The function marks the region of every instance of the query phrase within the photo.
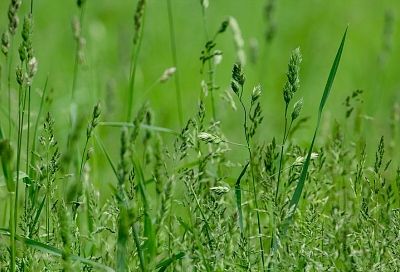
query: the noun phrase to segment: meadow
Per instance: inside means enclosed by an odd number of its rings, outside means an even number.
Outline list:
[[[375,271],[400,271],[400,257],[400,86],[398,78],[400,54],[400,3],[396,0],[369,1],[275,0],[137,0],[133,1],[79,0],[72,1],[2,0],[0,4],[0,169],[0,271]]]

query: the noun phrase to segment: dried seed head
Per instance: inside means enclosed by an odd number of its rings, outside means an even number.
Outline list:
[[[160,78],[159,80],[162,84],[163,83],[167,81],[174,75],[176,71],[176,67],[171,67],[167,69],[166,69],[163,74]]]

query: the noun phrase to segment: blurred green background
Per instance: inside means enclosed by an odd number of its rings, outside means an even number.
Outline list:
[[[258,137],[268,141],[274,136],[281,137],[284,105],[282,95],[282,90],[286,77],[287,64],[291,50],[299,46],[303,56],[301,71],[301,87],[295,98],[304,97],[304,110],[302,114],[311,118],[297,140],[307,143],[312,136],[309,130],[313,128],[318,105],[329,70],[345,28],[349,26],[348,38],[342,59],[324,117],[326,128],[335,120],[343,121],[346,109],[343,103],[348,95],[358,89],[364,90],[362,108],[362,113],[373,118],[365,118],[364,132],[376,147],[381,135],[389,135],[390,119],[393,103],[400,100],[399,66],[400,60],[400,4],[399,0],[361,1],[353,0],[341,1],[306,0],[302,1],[276,0],[211,0],[206,12],[208,32],[213,33],[217,31],[222,21],[232,15],[238,21],[245,44],[247,63],[245,67],[247,94],[259,83],[263,86],[263,110],[265,119]],[[88,0],[83,28],[87,44],[85,50],[86,62],[80,71],[77,84],[78,102],[88,119],[93,105],[98,101],[102,101],[104,112],[102,119],[106,121],[122,121],[125,116],[133,31],[133,17],[137,1]],[[79,15],[76,1],[64,1],[36,0],[34,10],[34,47],[39,63],[39,70],[34,82],[35,89],[41,89],[48,75],[50,88],[54,91],[52,108],[60,136],[68,131],[68,117],[75,49],[71,25],[72,18]],[[185,120],[196,114],[201,80],[206,76],[201,74],[200,53],[206,41],[200,0],[172,0],[177,49],[178,67],[182,91]],[[136,109],[145,100],[141,96],[161,75],[166,68],[173,66],[168,23],[167,2],[163,0],[148,0],[142,50],[140,54],[138,74],[135,87]],[[230,30],[217,38],[217,48],[223,52],[223,59],[216,72],[216,82],[220,89],[216,92],[218,117],[222,122],[222,128],[229,139],[239,142],[243,141],[240,110],[236,112],[219,96],[230,86],[231,68],[236,59],[232,34]],[[153,87],[148,99],[155,114],[155,125],[179,129],[174,80]],[[265,34],[272,23],[265,18],[265,6],[271,2],[275,3],[271,15],[272,21],[275,26],[275,35],[271,42],[266,43]],[[0,5],[0,29],[2,33],[8,23],[6,14],[9,1],[1,0]],[[251,62],[251,42],[258,44],[256,62]],[[24,3],[20,15],[27,14],[28,3]],[[6,95],[3,91],[0,98],[5,101]]]

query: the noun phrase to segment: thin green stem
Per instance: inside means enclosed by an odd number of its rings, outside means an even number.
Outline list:
[[[173,14],[171,4],[171,0],[167,0],[167,7],[168,11],[169,25],[170,41],[173,64],[177,69],[174,76],[175,80],[176,96],[178,108],[178,114],[180,126],[183,127],[183,116],[182,101],[180,85],[179,71],[178,66],[177,56],[176,41],[174,27]]]
[[[11,138],[12,133],[11,120],[11,115],[12,117],[11,110],[12,105],[11,96],[11,76],[12,58],[10,57],[5,58],[8,60],[8,72],[7,70],[8,76],[7,82],[8,100],[8,136],[10,140]],[[10,55],[12,55],[13,51],[13,45],[11,42],[10,51]]]
[[[49,164],[49,148],[47,144],[46,153],[46,233],[47,235],[46,239],[47,243],[50,239],[50,178],[49,173],[50,169]]]
[[[283,157],[284,147],[286,142],[287,126],[288,122],[287,120],[288,104],[286,104],[285,109],[284,119],[285,119],[284,129],[284,133],[282,141],[281,149],[280,154],[279,166],[278,173],[277,183],[275,191],[275,204],[277,204],[277,199],[279,191],[280,184],[281,172],[283,161]]]
[[[73,72],[73,77],[71,93],[71,102],[75,103],[75,93],[77,84],[77,80],[79,71],[79,49],[80,45],[79,44],[79,40],[77,40],[76,43],[75,56]],[[81,35],[83,28],[83,24],[85,12],[85,4],[83,4],[80,9],[80,16],[79,20],[80,34]]]
[[[82,176],[83,168],[85,164],[85,156],[87,149],[87,148],[89,141],[89,137],[87,137],[85,142],[84,149],[82,155],[81,162],[80,166],[79,175],[78,183],[80,183],[82,179]],[[79,195],[78,196],[79,198]]]
[[[131,69],[128,93],[128,107],[126,119],[127,122],[131,121],[133,108],[134,91],[136,76],[136,72],[138,64],[139,56],[142,42],[143,38],[144,28],[145,22],[146,6],[144,9],[142,20],[142,24],[139,35],[138,40],[136,46],[134,43],[132,58]]]
[[[43,90],[43,91],[39,108],[38,114],[35,122],[35,126],[33,132],[32,143],[31,152],[34,153],[35,153],[36,149],[36,141],[37,133],[39,126],[40,119],[42,112],[44,102],[46,94],[46,92],[48,84],[48,76],[47,76]],[[30,163],[30,165],[34,165],[35,157],[36,156],[31,156]],[[29,171],[29,175],[31,178],[31,171]]]
[[[261,222],[260,218],[258,205],[257,194],[255,183],[254,167],[253,162],[253,157],[251,149],[249,133],[248,134],[247,117],[247,111],[242,99],[243,91],[243,86],[241,86],[241,93],[239,99],[241,105],[244,113],[244,130],[249,157],[249,163],[252,181],[253,191],[254,205],[255,203],[257,221],[260,249],[260,254],[262,262],[263,271],[265,271],[265,266],[264,249],[262,235],[263,237],[262,232]]]
[[[27,103],[28,101],[27,110],[27,126],[26,145],[26,172],[28,175],[29,171],[29,158],[30,153],[29,149],[30,135],[31,117],[30,119],[31,111],[31,86],[29,86],[28,89],[28,94]]]
[[[146,271],[145,267],[145,263],[143,254],[142,249],[139,238],[138,232],[135,226],[135,224],[132,224],[132,227],[131,227],[134,240],[135,246],[137,250],[137,253],[139,257],[139,264],[142,272],[144,272]]]
[[[216,113],[216,109],[214,96],[215,78],[215,72],[212,61],[213,59],[212,57],[207,59],[208,69],[207,74],[208,72],[208,85],[207,83],[209,93],[210,93],[211,104],[212,116],[214,121],[217,120]],[[207,43],[209,40],[209,33],[207,27],[207,20],[206,11],[204,7],[202,9],[202,15],[204,30],[205,35]]]
[[[10,266],[10,270],[11,272],[15,272],[16,264],[16,249],[15,230],[15,224],[14,217],[15,219],[14,210],[15,194],[14,192],[10,192],[10,217],[9,221],[10,237],[10,260],[11,258]]]

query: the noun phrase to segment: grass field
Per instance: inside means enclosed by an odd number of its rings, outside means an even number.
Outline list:
[[[74,1],[4,0],[0,3],[1,56],[0,61],[0,271],[351,271],[398,271],[400,250],[400,82],[398,78],[400,53],[399,2],[395,0],[330,2],[319,0],[293,1],[281,0],[196,0]]]

